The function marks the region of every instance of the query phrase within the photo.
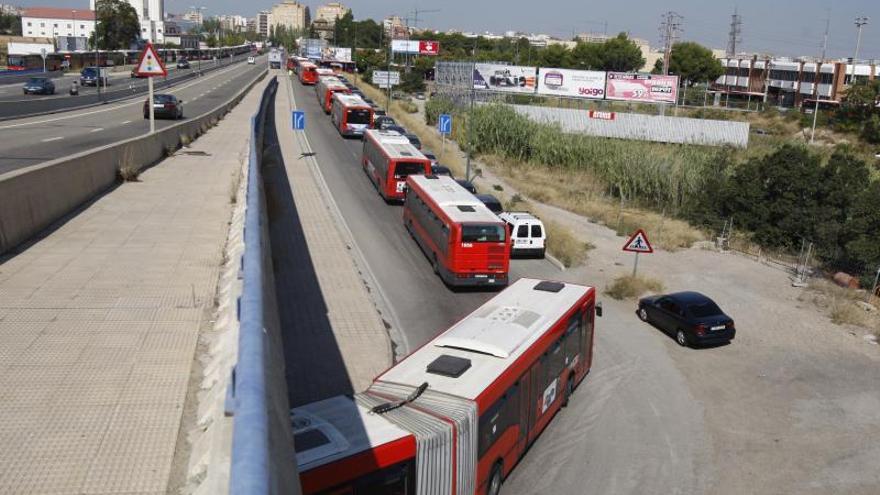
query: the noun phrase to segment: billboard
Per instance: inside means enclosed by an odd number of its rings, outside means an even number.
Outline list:
[[[427,40],[392,40],[392,51],[396,53],[403,53],[425,55],[439,55],[440,42]]]
[[[352,62],[352,49],[343,47],[326,47],[322,49],[321,59],[327,61],[348,62]]]
[[[534,93],[536,89],[536,81],[537,67],[532,67],[482,63],[477,63],[473,71],[473,88],[478,89],[522,93]]]
[[[592,71],[546,68],[540,68],[538,74],[537,93],[550,96],[561,96],[600,99],[605,97],[606,73],[602,71]]]
[[[653,103],[673,103],[677,102],[678,76],[655,75],[640,73],[629,73],[609,72],[607,76],[606,89],[606,98],[612,100],[635,101]]]

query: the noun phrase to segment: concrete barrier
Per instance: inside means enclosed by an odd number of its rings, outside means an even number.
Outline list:
[[[181,146],[181,135],[193,139],[203,133],[211,123],[218,120],[242,99],[249,89],[267,74],[265,70],[234,97],[217,108],[191,120],[174,125],[155,133],[137,137],[63,158],[0,175],[0,255],[32,237],[115,185],[118,180],[118,171],[125,166],[141,170],[161,160],[170,148],[175,150]]]

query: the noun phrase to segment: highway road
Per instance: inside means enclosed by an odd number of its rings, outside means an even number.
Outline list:
[[[709,491],[715,473],[708,459],[708,442],[701,404],[696,403],[660,336],[637,320],[631,304],[619,303],[600,296],[605,306],[605,316],[597,321],[596,359],[593,370],[575,394],[569,407],[563,410],[533,446],[506,481],[502,494],[701,494]],[[342,140],[318,105],[313,88],[292,82],[297,108],[307,111],[307,134],[324,178],[393,315],[389,317],[399,354],[415,349],[493,296],[494,292],[449,290],[434,273],[427,260],[402,226],[401,206],[384,204],[360,167],[361,140]],[[510,280],[526,276],[591,284],[575,271],[561,272],[544,260],[513,260]]]
[[[143,118],[142,110],[145,96],[115,103],[52,115],[19,119],[0,123],[0,175],[13,170],[69,155],[149,132],[149,121]],[[212,109],[226,101],[240,89],[252,80],[265,68],[266,62],[264,56],[254,65],[238,63],[185,82],[161,92],[174,94],[184,101],[184,118],[194,117]],[[157,120],[156,128],[161,129],[176,122],[171,120]]]

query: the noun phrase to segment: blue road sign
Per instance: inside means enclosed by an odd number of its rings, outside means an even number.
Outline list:
[[[439,132],[442,134],[451,134],[452,130],[452,116],[449,114],[440,114],[438,121]]]
[[[293,110],[292,113],[292,126],[293,130],[304,130],[306,125],[305,112],[298,110]]]

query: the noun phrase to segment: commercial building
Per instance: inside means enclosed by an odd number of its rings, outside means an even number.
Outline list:
[[[822,105],[838,105],[851,83],[853,71],[857,82],[872,80],[880,77],[880,61],[856,61],[854,65],[852,60],[821,60],[805,58],[798,59],[752,55],[740,55],[735,57],[724,57],[719,59],[725,68],[725,74],[718,78],[711,86],[712,92],[729,97],[761,99],[765,102],[784,107],[800,107],[806,104],[815,104],[817,98]]]
[[[312,23],[312,27],[320,39],[332,39],[334,36],[334,32],[336,21],[351,10],[342,4],[337,2],[332,2],[328,4],[320,6],[316,9],[316,14]]]
[[[382,23],[385,36],[394,39],[407,39],[409,34],[408,29],[404,22],[400,17],[395,15],[396,16],[390,16],[385,18]]]
[[[264,37],[268,37],[270,33],[270,27],[272,24],[272,16],[270,11],[261,11],[257,14],[256,21],[256,32]]]
[[[156,43],[160,43],[164,42],[164,19],[165,15],[164,0],[126,0],[134,9],[139,19],[141,30],[141,38]],[[95,11],[95,0],[90,0],[91,9]]]
[[[203,15],[200,9],[194,9],[185,13],[181,16],[184,20],[192,22],[201,25],[204,20]]]
[[[25,8],[22,14],[21,23],[23,36],[54,38],[61,37],[78,37],[89,38],[95,30],[95,12],[88,10],[81,10],[61,8],[37,7]]]
[[[293,0],[285,0],[281,3],[273,6],[271,12],[271,26],[275,27],[280,26],[285,26],[288,30],[299,31],[305,31],[309,26],[311,21],[309,7],[301,4]]]
[[[247,18],[239,15],[222,15],[218,18],[221,27],[224,31],[233,32],[243,32],[247,27]]]

